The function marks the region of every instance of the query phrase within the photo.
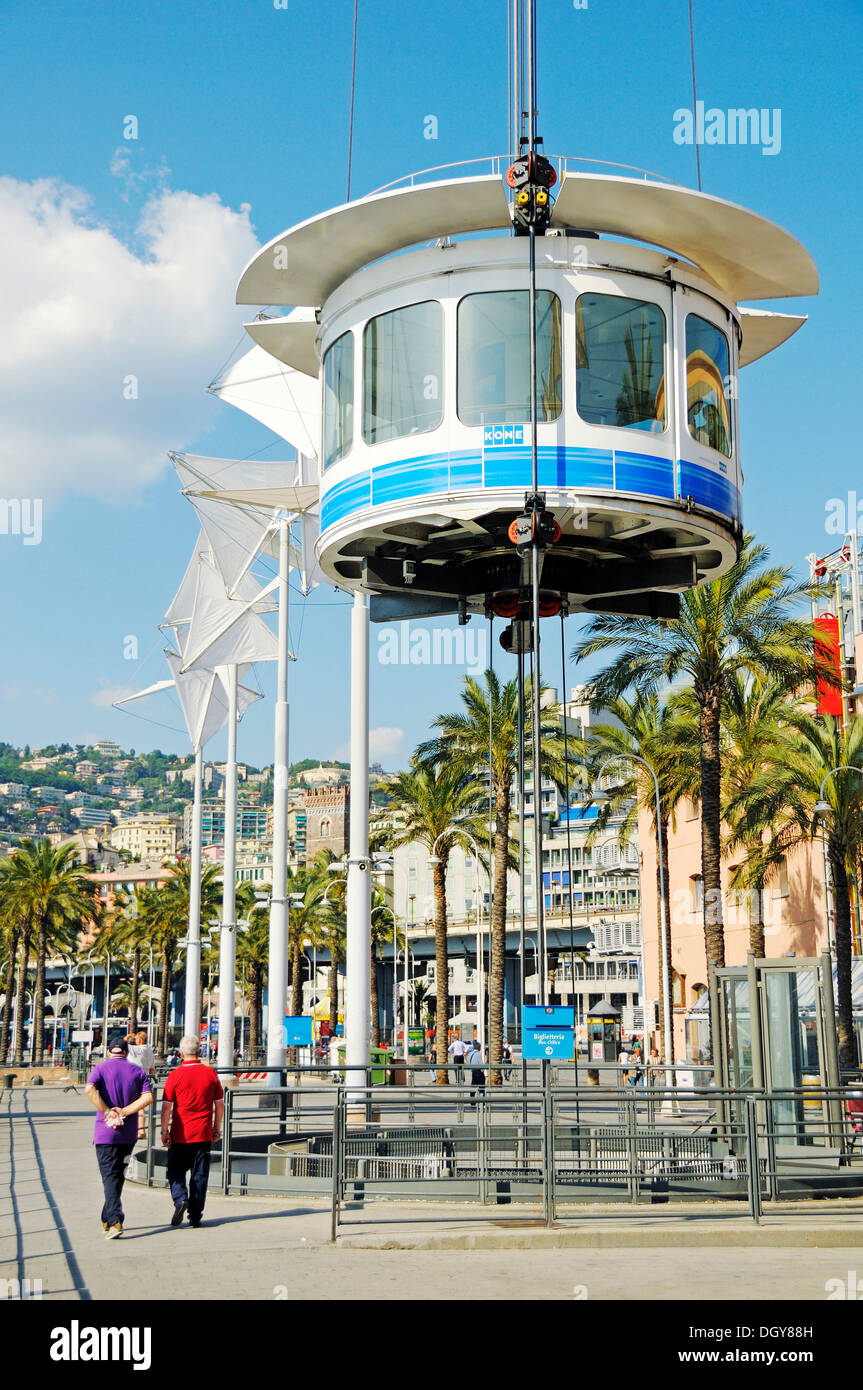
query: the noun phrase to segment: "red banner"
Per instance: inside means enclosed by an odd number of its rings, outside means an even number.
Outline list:
[[[843,713],[843,700],[840,680],[841,670],[838,617],[831,613],[825,613],[816,618],[815,625],[817,632],[815,640],[815,654],[819,665],[836,671],[836,684],[829,684],[820,674],[817,680],[818,714],[841,717]]]

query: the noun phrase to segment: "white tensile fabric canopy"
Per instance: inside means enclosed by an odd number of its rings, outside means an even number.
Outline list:
[[[227,672],[224,667],[209,671],[195,671],[184,675],[181,670],[181,655],[169,649],[165,649],[165,656],[172,673],[172,679],[158,681],[141,691],[113,702],[118,707],[171,688],[176,689],[193,749],[202,748],[227,722],[228,715]],[[238,712],[241,716],[249,706],[261,697],[260,693],[240,684],[238,691]],[[240,678],[250,669],[246,666],[239,669]]]
[[[266,593],[249,574],[244,575],[242,583],[245,591],[251,590],[251,597],[230,599],[227,595],[224,583],[213,561],[202,556],[199,561],[193,610],[186,641],[182,650],[182,671],[201,670],[220,665],[277,659],[277,637],[253,610]]]
[[[211,392],[254,418],[292,445],[299,453],[316,458],[321,426],[320,381],[279,362],[261,347],[255,346],[235,363],[222,377],[208,388]]]
[[[229,597],[235,597],[239,583],[266,542],[280,510],[274,506],[270,511],[202,496],[203,490],[212,490],[224,483],[242,483],[243,475],[239,473],[239,461],[219,460],[190,455],[169,453],[186,496],[194,508],[209,546],[210,555],[223,579]],[[300,558],[297,553],[292,558],[292,564],[299,568]],[[276,465],[280,470],[297,467],[292,465]]]
[[[170,453],[185,494],[194,507],[209,543],[210,554],[224,581],[229,598],[250,596],[241,583],[258,551],[278,559],[278,518],[284,510],[300,512],[299,544],[289,545],[289,565],[298,573],[304,595],[325,578],[317,563],[314,548],[320,532],[320,511],[316,461],[302,454],[295,461],[262,463],[254,460],[228,460]],[[273,604],[255,610],[268,612]]]

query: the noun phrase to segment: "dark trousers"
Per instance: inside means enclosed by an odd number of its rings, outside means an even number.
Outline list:
[[[188,1201],[188,1211],[191,1219],[200,1218],[204,1208],[208,1184],[211,1141],[202,1141],[195,1143],[170,1143],[167,1160],[167,1177],[175,1206],[182,1201]],[[186,1179],[188,1174],[188,1188]]]
[[[121,1196],[129,1161],[134,1144],[99,1144],[95,1146],[104,1192],[104,1202],[100,1219],[110,1225],[122,1223],[124,1219]]]

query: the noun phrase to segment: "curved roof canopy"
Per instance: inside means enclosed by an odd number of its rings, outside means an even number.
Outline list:
[[[681,186],[607,176],[566,174],[555,204],[551,225],[613,233],[659,246],[689,259],[704,272],[734,301],[816,295],[820,283],[814,260],[798,240],[776,224],[736,204]]]
[[[249,262],[240,279],[236,298],[237,304],[319,305],[354,272],[388,254],[437,237],[511,226],[504,184],[495,174],[481,177],[420,185],[370,196],[335,208],[297,225],[270,242]]]
[[[742,342],[739,354],[739,366],[744,367],[772,351],[790,338],[806,321],[806,316],[780,314],[769,311],[742,307],[739,311],[742,334]]]
[[[693,262],[732,300],[777,298],[815,294],[819,288],[816,266],[804,246],[778,225],[736,204],[677,185],[614,176],[569,173],[564,176],[551,219],[554,227],[616,234],[664,248]],[[495,174],[480,177],[423,184],[381,193],[326,211],[284,232],[259,251],[242,273],[237,292],[238,304],[319,306],[355,271],[389,254],[443,236],[510,227],[510,214],[503,183]]]
[[[308,376],[317,377],[320,363],[316,345],[317,325],[314,320],[303,322],[294,321],[289,317],[258,319],[243,325],[247,332],[256,344],[277,360]]]

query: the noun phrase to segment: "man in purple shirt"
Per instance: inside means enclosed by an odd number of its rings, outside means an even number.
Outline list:
[[[123,1234],[123,1214],[121,1196],[129,1161],[138,1133],[137,1114],[154,1102],[149,1078],[142,1068],[127,1059],[128,1043],[119,1033],[109,1041],[106,1059],[98,1064],[91,1072],[84,1092],[97,1111],[94,1130],[94,1142],[104,1190],[104,1202],[101,1219],[106,1239],[115,1239]]]

